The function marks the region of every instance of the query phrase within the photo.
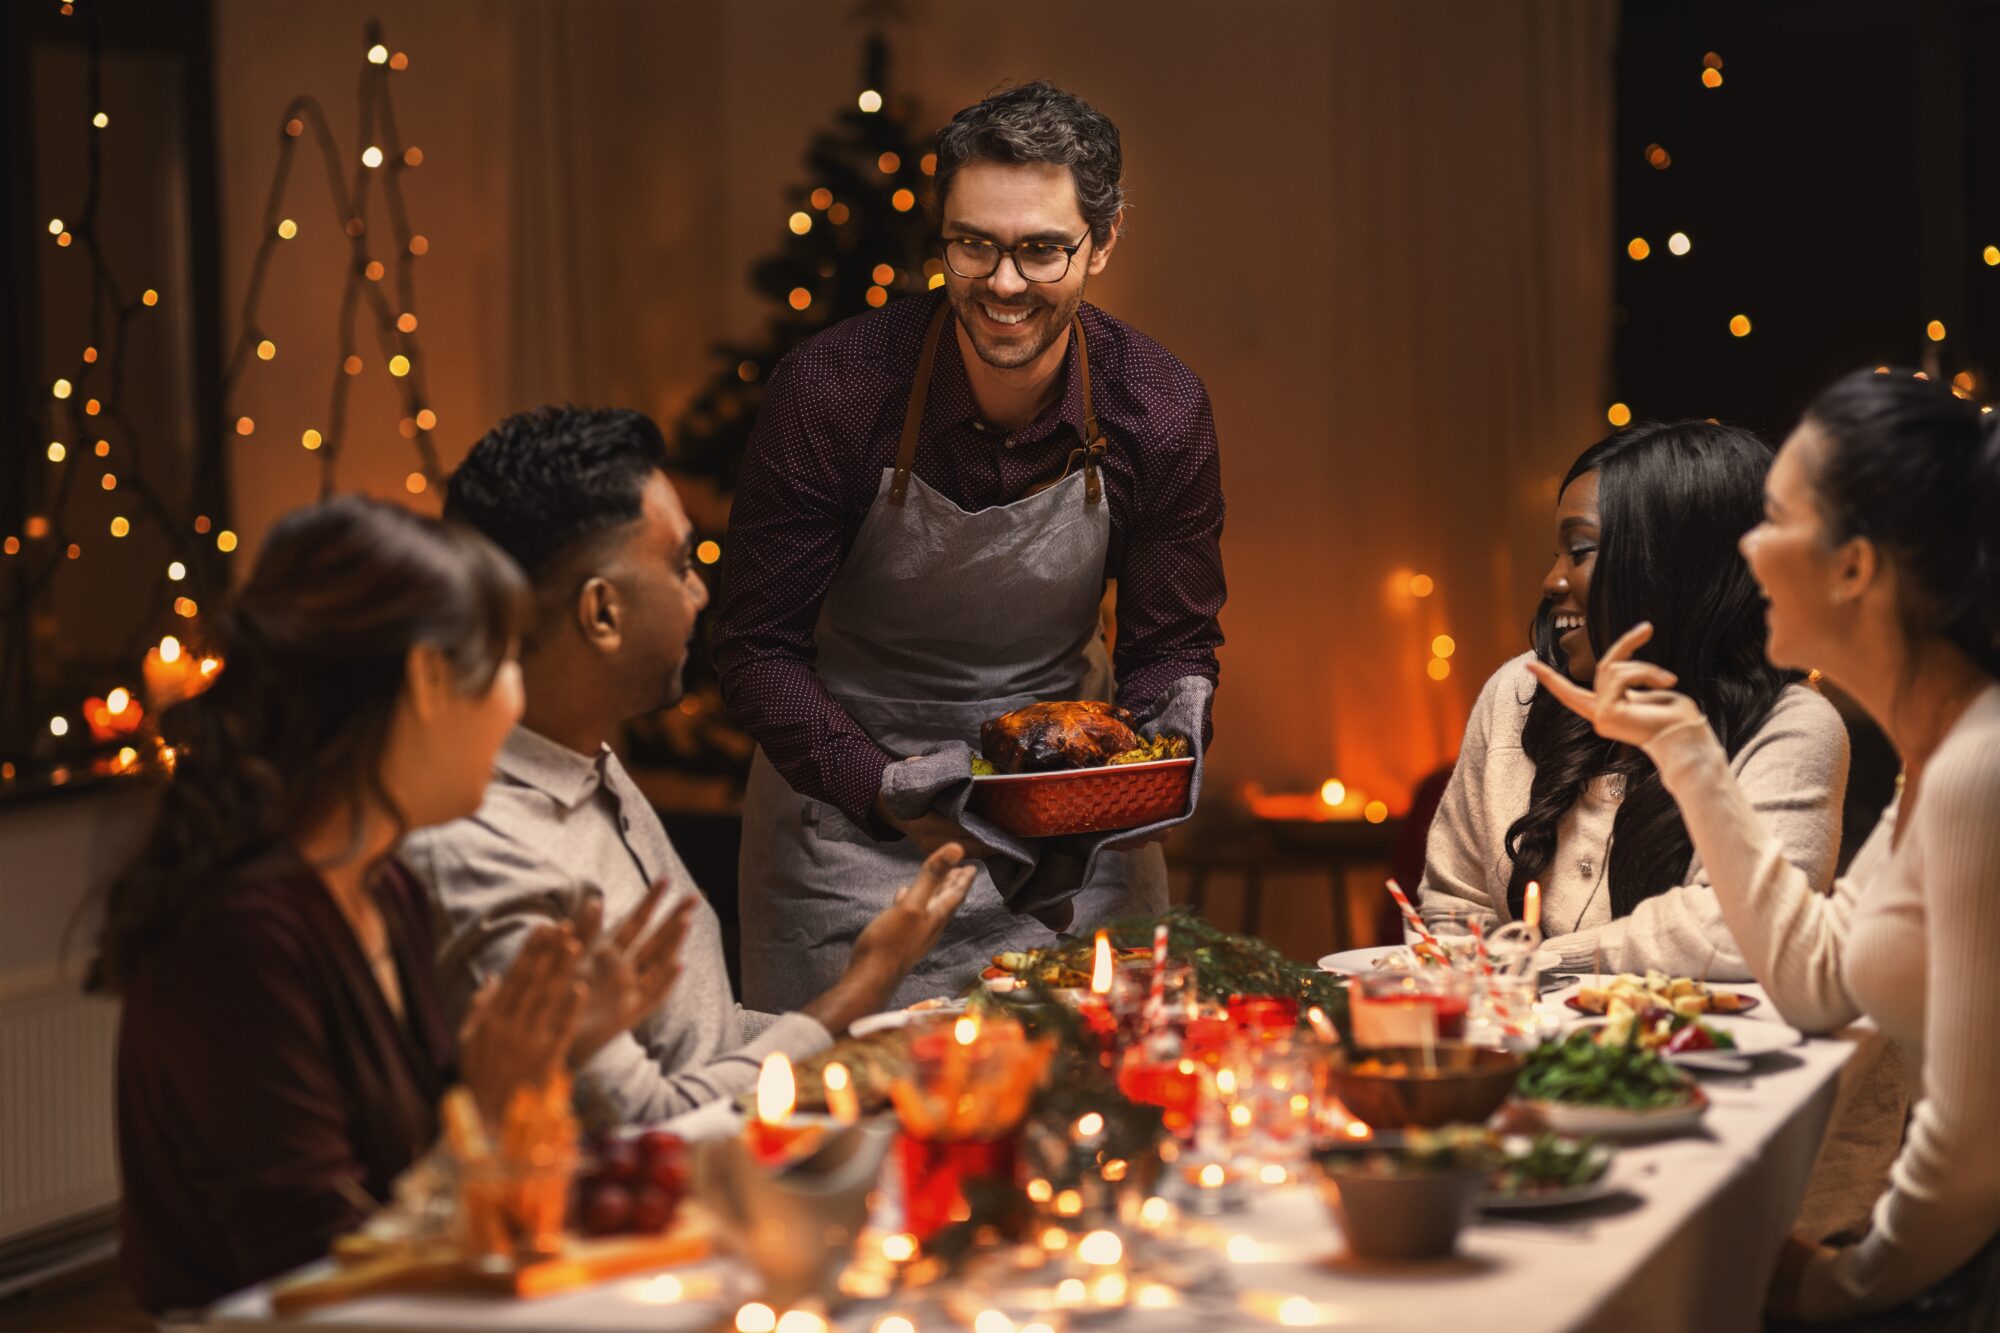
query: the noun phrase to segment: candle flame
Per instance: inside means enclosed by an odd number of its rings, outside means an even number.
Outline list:
[[[1323,783],[1319,793],[1323,803],[1331,807],[1337,807],[1346,800],[1347,790],[1344,783],[1338,779],[1330,779]]]
[[[839,1061],[833,1061],[826,1066],[823,1077],[829,1111],[837,1122],[849,1125],[859,1118],[859,1103],[852,1089],[852,1080],[847,1067]]]
[[[1112,988],[1113,976],[1113,960],[1107,932],[1101,929],[1096,933],[1095,953],[1090,992],[1099,996],[1108,995]]]
[[[766,1124],[782,1124],[789,1119],[796,1102],[796,1082],[791,1062],[783,1052],[772,1052],[763,1061],[758,1082],[756,1099],[758,1120]]]
[[[131,696],[129,691],[123,687],[113,688],[106,698],[106,707],[112,715],[120,715],[125,712],[131,701]]]
[[[177,661],[182,653],[181,644],[175,636],[167,635],[160,641],[159,650],[161,661],[170,663]]]
[[[968,1015],[958,1019],[954,1025],[954,1039],[960,1045],[969,1046],[977,1039],[979,1032],[979,1023],[977,1019]]]

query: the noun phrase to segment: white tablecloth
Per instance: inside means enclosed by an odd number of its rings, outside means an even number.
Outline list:
[[[1852,1049],[1844,1039],[1819,1039],[1764,1059],[1750,1076],[1704,1076],[1712,1106],[1697,1134],[1625,1147],[1614,1170],[1630,1196],[1544,1218],[1483,1219],[1468,1228],[1453,1259],[1415,1265],[1363,1266],[1348,1262],[1328,1214],[1306,1186],[1252,1190],[1245,1211],[1194,1224],[1228,1257],[1222,1291],[1191,1299],[1154,1291],[1164,1308],[1133,1309],[1110,1327],[1176,1331],[1271,1326],[1277,1309],[1296,1297],[1310,1301],[1321,1323],[1346,1329],[1418,1329],[1494,1333],[1580,1330],[1712,1333],[1758,1329],[1763,1294],[1781,1240],[1801,1198],[1834,1098],[1837,1074]],[[386,1295],[279,1320],[258,1288],[220,1303],[199,1327],[268,1333],[405,1330],[411,1333],[482,1333],[486,1330],[687,1330],[728,1326],[737,1299],[662,1303],[664,1285],[644,1276],[535,1302],[512,1302],[436,1294]],[[843,1313],[840,1327],[867,1330],[894,1305],[870,1303]],[[714,1289],[730,1276],[725,1262],[688,1270],[691,1287]],[[923,1330],[963,1325],[925,1321]]]

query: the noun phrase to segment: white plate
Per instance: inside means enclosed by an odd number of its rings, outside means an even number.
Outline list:
[[[954,999],[944,1003],[920,1008],[908,1008],[867,1015],[855,1020],[849,1027],[850,1036],[862,1037],[878,1031],[901,1028],[928,1016],[963,1012],[967,1003],[961,999]]]
[[[1709,1049],[1678,1053],[1662,1050],[1658,1053],[1672,1063],[1690,1068],[1742,1073],[1756,1057],[1797,1046],[1804,1040],[1800,1032],[1780,1022],[1753,1017],[1703,1016],[1700,1021],[1718,1031],[1727,1033],[1736,1044],[1733,1049]],[[1601,1027],[1609,1020],[1602,1018],[1590,1018],[1570,1023],[1571,1028]]]
[[[1407,945],[1388,945],[1346,950],[1321,957],[1317,963],[1321,970],[1338,975],[1359,975],[1372,970],[1380,959],[1406,951]]]
[[[1697,1125],[1710,1105],[1706,1094],[1696,1087],[1691,1101],[1662,1108],[1644,1111],[1548,1101],[1523,1100],[1518,1103],[1540,1119],[1548,1129],[1563,1134],[1611,1137],[1656,1137],[1682,1132]]]
[[[1408,945],[1387,945],[1346,950],[1321,957],[1317,964],[1321,970],[1337,975],[1355,976],[1374,970],[1379,960],[1408,951]],[[1537,954],[1538,971],[1553,971],[1561,956],[1553,952]]]

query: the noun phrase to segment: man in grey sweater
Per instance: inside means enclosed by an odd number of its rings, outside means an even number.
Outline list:
[[[708,593],[693,563],[693,529],[665,472],[665,444],[655,424],[639,412],[546,408],[508,418],[477,444],[449,483],[445,516],[477,528],[519,562],[534,586],[535,628],[521,655],[526,702],[523,718],[498,755],[486,799],[473,816],[409,837],[400,855],[430,887],[442,918],[440,971],[448,1001],[461,1008],[483,977],[505,969],[536,923],[574,916],[590,894],[601,895],[607,932],[629,917],[663,880],[665,909],[694,900],[679,981],[662,1006],[575,1071],[578,1108],[597,1125],[661,1120],[753,1087],[764,1055],[781,1050],[796,1060],[815,1054],[856,1018],[877,1010],[934,942],[971,883],[956,843],[940,849],[853,942],[852,961],[834,986],[798,1012],[770,1016],[742,1009],[730,994],[717,919],[609,743],[625,719],[678,701],[689,640]]]

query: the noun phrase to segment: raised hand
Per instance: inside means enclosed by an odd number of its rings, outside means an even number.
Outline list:
[[[967,854],[958,842],[946,843],[927,857],[914,881],[898,889],[891,905],[864,928],[855,943],[852,966],[872,961],[893,972],[898,983],[933,947],[949,919],[963,901],[977,873],[974,867],[961,864]]]
[[[581,949],[570,926],[549,924],[535,928],[505,975],[489,979],[476,993],[459,1034],[461,1076],[489,1123],[497,1124],[515,1087],[543,1083],[562,1066],[571,1044],[585,992],[574,976]]]
[[[662,1003],[680,974],[679,951],[685,939],[696,901],[692,893],[676,904],[649,935],[645,930],[665,893],[667,882],[659,879],[608,939],[601,939],[603,904],[601,895],[589,894],[571,922],[584,951],[581,975],[588,989],[569,1054],[572,1065],[579,1065],[607,1043],[635,1025]]]
[[[1560,702],[1591,723],[1599,736],[1640,747],[1670,728],[1705,720],[1692,698],[1673,690],[1677,675],[1657,665],[1633,659],[1632,654],[1653,636],[1652,624],[1642,621],[1623,634],[1599,660],[1591,687],[1583,687],[1539,661],[1528,663],[1531,674]]]
[[[850,961],[839,983],[803,1009],[837,1035],[855,1019],[880,1009],[909,972],[932,949],[953,913],[961,906],[977,874],[976,866],[962,864],[966,852],[954,841],[931,852],[912,882],[898,889],[891,904],[862,930],[855,942]]]

